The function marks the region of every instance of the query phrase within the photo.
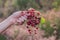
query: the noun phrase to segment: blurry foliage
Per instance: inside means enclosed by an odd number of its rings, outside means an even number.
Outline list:
[[[60,5],[60,0],[55,0],[52,4],[52,5],[54,9],[55,10],[59,9]]]
[[[16,0],[16,6],[17,4],[19,9],[24,9],[32,7],[33,8],[38,9],[41,10],[39,9],[45,10],[53,8],[52,7],[52,5],[51,5],[53,1],[51,0]]]
[[[59,40],[60,38],[60,18],[56,18],[55,22],[54,20],[55,24],[51,26],[51,25],[50,21],[46,21],[45,24],[41,24],[40,30],[41,29],[45,31],[45,35],[42,36],[45,37],[49,37],[54,35],[55,37],[56,35],[56,39],[54,40]],[[56,33],[53,32],[56,31]]]
[[[0,6],[1,4],[1,0],[0,1]]]
[[[45,31],[45,35],[42,36],[44,37],[48,37],[53,35],[54,30],[53,26],[52,28],[50,24],[52,24],[48,21],[46,21],[45,24],[43,24],[41,25],[41,29]]]
[[[3,11],[2,12],[4,14],[4,17],[7,17],[12,14],[11,14],[16,11],[16,7],[14,6],[14,3],[15,1],[14,0],[5,0],[3,4],[5,6],[1,8],[4,8],[2,9]],[[4,9],[4,10],[3,9]]]
[[[3,13],[0,13],[0,18],[4,17],[3,16]]]
[[[46,11],[51,9],[54,9],[55,10],[59,9],[60,6],[60,0],[0,0],[0,11],[2,11],[3,14],[4,14],[4,18],[5,16],[9,16],[11,13],[13,13],[14,11],[17,11],[17,10],[25,10],[31,7],[37,9],[38,10]],[[3,10],[3,11],[2,10]]]
[[[57,18],[56,23],[56,40],[59,40],[60,38],[60,18]]]
[[[31,7],[37,9],[39,7],[37,3],[33,0],[16,0],[16,4],[20,10],[26,9]]]

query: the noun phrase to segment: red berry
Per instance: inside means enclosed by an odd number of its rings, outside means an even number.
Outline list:
[[[35,31],[35,35],[36,33],[37,35],[36,30],[33,30]]]
[[[33,28],[35,26],[33,22],[31,25]]]
[[[28,20],[27,25],[31,25],[31,21],[29,21]]]
[[[40,15],[40,13],[36,13],[39,15]]]
[[[35,9],[31,8],[29,8],[28,11],[35,11]]]
[[[28,32],[31,34],[31,30],[29,28]]]
[[[36,15],[35,18],[36,19],[37,19]]]
[[[41,18],[38,18],[39,21]]]
[[[31,19],[33,17],[30,15],[26,17],[28,18],[26,19]]]
[[[35,11],[35,9],[31,8],[30,9],[31,11]]]
[[[29,28],[28,25],[27,28]]]
[[[37,15],[40,15],[40,13],[37,13]]]
[[[32,30],[29,29],[28,31],[30,32]]]
[[[39,29],[37,28],[36,28],[37,30]]]
[[[26,12],[29,13],[29,11]]]
[[[37,34],[36,31],[35,34]]]
[[[35,11],[35,9],[30,10],[33,11]]]

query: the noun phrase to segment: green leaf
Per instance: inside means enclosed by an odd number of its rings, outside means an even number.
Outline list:
[[[45,18],[41,17],[41,24],[44,24],[45,22]]]

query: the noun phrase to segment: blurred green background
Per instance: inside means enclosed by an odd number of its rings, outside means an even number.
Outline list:
[[[15,11],[21,10],[25,10],[31,7],[36,9],[37,10],[43,11],[52,10],[50,9],[58,10],[60,6],[60,0],[0,0],[0,17],[4,16],[5,17],[9,16],[11,14]]]

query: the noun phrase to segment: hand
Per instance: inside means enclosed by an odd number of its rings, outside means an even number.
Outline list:
[[[23,14],[22,11],[17,11],[19,12],[15,12],[10,16],[2,22],[0,24],[0,33],[3,31],[8,27],[13,24],[17,22],[21,22],[20,23],[24,21],[25,19],[26,21],[26,17],[27,17],[25,12],[27,11],[23,11]]]
[[[8,17],[11,22],[11,23],[22,22],[25,20],[26,20],[27,17],[26,14],[27,16],[26,12],[28,11],[16,11],[18,12],[14,12],[10,17]]]

